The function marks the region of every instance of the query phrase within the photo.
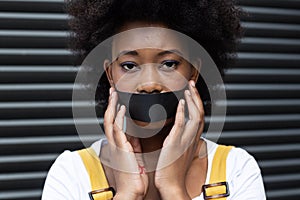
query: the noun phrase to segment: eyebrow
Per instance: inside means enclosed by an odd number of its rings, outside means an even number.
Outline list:
[[[134,50],[123,50],[125,51],[120,51],[122,52],[118,53],[118,55],[117,55],[115,60],[118,60],[118,58],[124,55],[127,55],[138,56],[138,52]]]
[[[182,57],[183,57],[183,53],[180,51],[176,49],[174,49],[170,50],[163,51],[159,53],[158,52],[158,56],[162,56],[170,54],[176,54]]]
[[[176,49],[172,49],[170,50],[166,50],[158,53],[158,56],[161,56],[159,57],[164,56],[170,54],[176,54],[182,57],[183,57],[183,53],[180,51]],[[138,56],[140,54],[135,50],[123,50],[125,51],[121,51],[120,54],[119,52],[115,60],[118,60],[118,58],[124,55]]]

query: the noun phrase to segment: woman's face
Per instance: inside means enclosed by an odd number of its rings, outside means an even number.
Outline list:
[[[165,29],[151,29],[151,31],[147,31],[124,34],[113,39],[112,50],[112,64],[105,63],[108,77],[112,86],[113,86],[120,91],[134,93],[160,93],[179,90],[183,89],[191,79],[196,80],[199,72],[187,61],[183,57],[188,57],[188,52],[184,42],[180,41],[178,37],[173,33]],[[124,31],[135,28],[148,27],[155,27],[168,28],[160,24],[151,24],[143,22],[132,22],[124,25],[120,31]],[[146,48],[150,46],[152,48]]]

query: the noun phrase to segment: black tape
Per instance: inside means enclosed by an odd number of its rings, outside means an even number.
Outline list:
[[[126,116],[134,120],[146,122],[155,122],[168,119],[174,117],[175,117],[178,104],[180,99],[184,98],[184,89],[176,91],[163,93],[144,94],[122,92],[117,90],[118,96],[118,100],[120,104],[126,106]],[[151,110],[151,119],[149,113],[150,109],[153,105],[154,107]],[[155,105],[160,105],[156,107]]]

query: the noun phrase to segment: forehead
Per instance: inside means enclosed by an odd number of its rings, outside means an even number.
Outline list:
[[[114,59],[120,52],[125,51],[131,51],[141,49],[155,49],[168,50],[175,49],[185,54],[187,48],[185,44],[184,39],[176,32],[169,29],[157,27],[147,27],[143,28],[138,28],[129,30],[121,33],[114,36],[112,42],[112,55]]]

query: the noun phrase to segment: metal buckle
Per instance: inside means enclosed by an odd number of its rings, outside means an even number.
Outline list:
[[[93,194],[94,195],[99,193],[108,192],[112,192],[113,196],[115,196],[115,191],[113,187],[108,187],[110,188],[106,188],[92,191],[88,193],[89,195],[90,200],[94,200]]]
[[[217,182],[219,183],[207,184],[202,186],[203,194],[205,200],[208,200],[218,198],[228,197],[230,195],[228,183],[226,182]],[[205,191],[209,188],[215,187],[219,187],[221,186],[225,186],[226,190],[225,193],[219,194],[214,194],[210,196],[207,196],[207,191]]]

